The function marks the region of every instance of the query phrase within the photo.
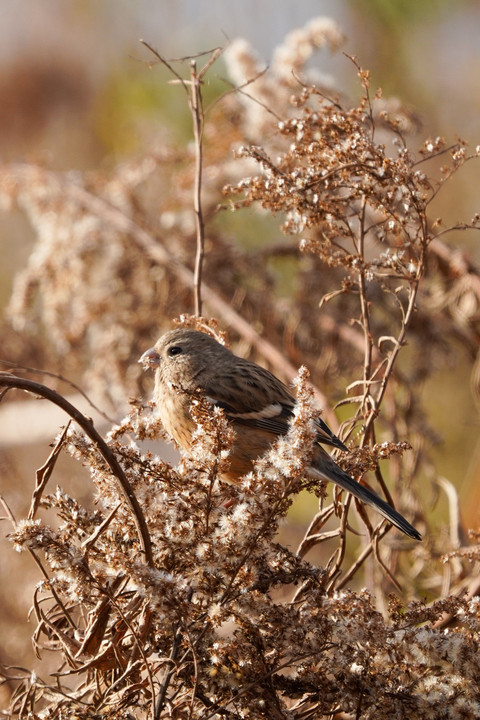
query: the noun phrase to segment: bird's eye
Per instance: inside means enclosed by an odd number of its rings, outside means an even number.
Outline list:
[[[169,357],[173,357],[174,356],[182,353],[183,351],[181,347],[179,346],[173,346],[168,349],[167,353]]]

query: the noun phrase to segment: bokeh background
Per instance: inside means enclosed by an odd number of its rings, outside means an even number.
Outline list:
[[[180,142],[190,142],[191,120],[183,94],[167,82],[167,74],[157,67],[149,68],[151,57],[138,40],[144,38],[168,59],[188,56],[244,36],[266,62],[287,33],[319,14],[334,18],[346,34],[345,52],[356,56],[363,67],[370,69],[373,86],[382,86],[385,95],[399,97],[419,123],[421,137],[441,135],[454,142],[458,136],[474,146],[480,144],[480,4],[475,0],[350,0],[300,0],[245,0],[239,4],[221,0],[49,0],[18,0],[0,5],[0,161],[34,161],[62,171],[95,171],[142,154],[160,123]],[[433,378],[427,390],[429,412],[435,416],[440,442],[434,451],[445,476],[458,488],[466,526],[478,526],[479,482],[478,411],[463,357]],[[32,487],[10,486],[7,478],[22,475],[33,480],[35,468],[45,460],[49,443],[39,444],[13,461],[11,423],[5,414],[0,414],[0,484],[13,509],[21,516]],[[5,211],[0,224],[0,312],[9,300],[16,271],[23,267],[32,248],[33,234],[23,214]],[[479,212],[480,171],[478,165],[470,164],[449,185],[449,193],[440,195],[435,210],[449,223]],[[322,50],[309,63],[352,95],[359,94],[351,64],[341,53],[332,55]],[[477,234],[449,237],[469,254],[473,263],[480,262]],[[2,630],[0,650],[6,657],[25,640]],[[221,62],[210,76],[212,96],[225,88]],[[1,600],[4,617],[18,613],[18,597],[10,598],[6,592]],[[0,570],[5,578],[7,545],[1,545]],[[12,462],[21,463],[21,470],[10,471]],[[23,614],[30,602],[26,591]]]

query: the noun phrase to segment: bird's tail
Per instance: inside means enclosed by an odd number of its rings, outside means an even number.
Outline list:
[[[331,481],[340,487],[353,495],[361,501],[373,507],[399,529],[407,535],[417,540],[421,540],[421,534],[397,511],[375,493],[371,490],[357,482],[341,469],[323,449],[319,448],[320,451],[312,464],[312,468],[315,475],[324,480]]]

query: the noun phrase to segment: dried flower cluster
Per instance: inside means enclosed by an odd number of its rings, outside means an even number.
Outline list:
[[[0,387],[28,389],[62,406],[77,424],[65,427],[38,478],[27,520],[15,522],[10,536],[17,549],[30,551],[44,575],[34,594],[34,648],[41,659],[48,652],[58,659],[55,673],[41,677],[19,666],[1,671],[13,690],[7,718],[150,718],[279,718],[305,720],[329,718],[479,718],[479,533],[464,542],[432,531],[430,495],[450,482],[438,476],[427,451],[435,433],[422,406],[421,385],[461,343],[473,362],[477,352],[480,276],[475,267],[441,239],[451,229],[429,218],[430,206],[447,179],[472,157],[461,143],[449,149],[441,139],[426,142],[416,157],[403,136],[406,125],[379,96],[371,99],[368,75],[357,67],[364,96],[357,107],[311,82],[304,66],[314,46],[339,47],[342,35],[330,22],[317,21],[289,37],[269,70],[256,78],[259,62],[245,44],[229,52],[231,75],[243,84],[240,94],[228,94],[204,119],[204,219],[206,224],[203,302],[230,331],[241,353],[262,359],[277,373],[297,383],[298,406],[290,431],[235,488],[221,480],[233,438],[225,417],[200,396],[191,407],[197,426],[195,451],[174,468],[142,445],[161,433],[153,408],[133,400],[130,413],[102,439],[89,422],[52,390],[6,373],[0,374]],[[28,265],[18,279],[8,311],[16,334],[5,323],[5,347],[25,347],[33,337],[51,366],[77,375],[88,388],[118,406],[140,383],[136,359],[171,317],[193,308],[195,232],[188,190],[194,182],[191,149],[169,148],[113,170],[110,177],[64,175],[20,164],[0,167],[0,198],[27,212],[38,238]],[[355,477],[376,487],[419,527],[426,539],[419,545],[403,539],[359,505],[306,481],[303,474],[312,450],[318,388],[312,388],[303,362],[310,368],[314,385],[321,379],[344,413],[339,431],[352,452],[337,460]],[[220,224],[225,196],[230,206],[280,214],[286,232],[301,239],[243,247],[230,241]],[[47,494],[46,485],[61,452],[66,452],[88,469],[97,499],[93,509],[60,488]],[[321,504],[295,553],[278,539],[294,499],[305,488],[316,493]],[[445,159],[439,184],[429,178],[427,160]],[[214,327],[213,320],[183,317],[183,324]],[[478,228],[478,217],[456,229]],[[272,87],[278,88],[272,116]],[[240,157],[232,167],[231,150]]]

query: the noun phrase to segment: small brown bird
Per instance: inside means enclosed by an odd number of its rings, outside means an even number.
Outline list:
[[[189,413],[193,394],[201,391],[212,404],[221,408],[233,426],[235,437],[230,454],[230,466],[226,478],[231,481],[237,480],[252,469],[253,463],[269,449],[277,436],[287,434],[294,411],[296,400],[285,385],[271,373],[253,362],[240,358],[207,334],[193,330],[180,328],[168,332],[161,337],[154,346],[143,354],[139,361],[146,368],[156,368],[154,396],[160,418],[166,430],[179,445],[188,451],[196,425]],[[317,445],[307,474],[314,479],[331,481],[363,502],[372,506],[398,528],[410,537],[420,540],[422,536],[404,517],[371,490],[359,484],[341,469],[322,447],[320,443],[346,451],[347,447],[319,417],[315,422],[318,430]]]

